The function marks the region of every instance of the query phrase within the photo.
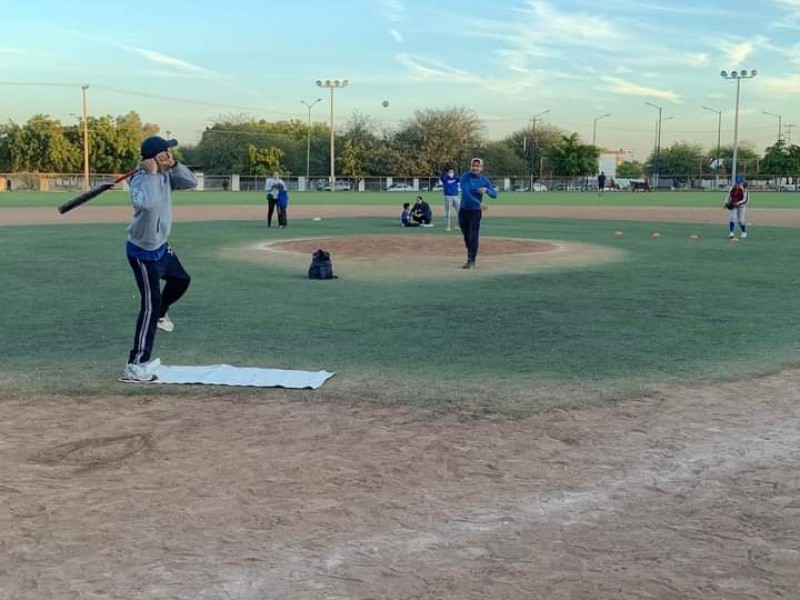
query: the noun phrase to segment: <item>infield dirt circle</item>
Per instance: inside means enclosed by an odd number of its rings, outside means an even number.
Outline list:
[[[321,248],[330,253],[337,274],[352,277],[362,276],[371,278],[438,277],[449,274],[457,276],[463,273],[461,267],[466,259],[466,251],[461,234],[445,235],[426,234],[419,232],[406,232],[405,234],[320,237],[262,242],[229,250],[231,257],[278,265],[294,270],[307,268],[312,253]],[[551,268],[570,267],[620,260],[625,252],[610,247],[563,241],[481,237],[477,270],[487,274],[534,271]]]

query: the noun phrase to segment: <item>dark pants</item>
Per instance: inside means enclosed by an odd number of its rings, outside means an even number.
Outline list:
[[[482,210],[466,210],[462,208],[458,213],[459,223],[467,250],[468,262],[475,263],[479,248],[480,225],[482,214]]]
[[[268,210],[267,219],[268,227],[271,227],[271,225],[276,206],[277,200],[272,194],[267,194]]]
[[[128,255],[128,261],[133,271],[141,299],[140,309],[136,324],[136,329],[133,346],[129,356],[129,363],[145,363],[150,361],[157,327],[157,321],[167,313],[171,305],[181,298],[189,286],[191,278],[169,246],[161,259],[154,261],[143,260]],[[160,286],[160,279],[164,279],[166,283],[162,292]]]
[[[279,226],[284,227],[288,226],[287,211],[288,207],[288,203],[283,202],[277,202],[277,210],[278,222]]]

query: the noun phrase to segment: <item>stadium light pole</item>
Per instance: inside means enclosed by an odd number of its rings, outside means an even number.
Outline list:
[[[704,105],[703,109],[716,113],[718,116],[718,138],[717,142],[716,165],[716,188],[719,189],[719,173],[721,166],[720,158],[721,148],[721,122],[722,110],[715,109]]]
[[[535,135],[536,121],[541,119],[542,116],[550,112],[551,109],[547,109],[539,113],[538,113],[532,117],[532,130],[531,151],[530,174],[530,179],[529,186],[531,192],[533,190],[534,168],[534,150]],[[538,143],[535,145],[538,147]]]
[[[778,134],[777,141],[779,144],[781,140],[782,122],[782,116],[779,114],[774,113],[764,110],[763,113],[764,114],[772,116],[777,117],[778,121]]]
[[[335,183],[335,148],[334,117],[334,93],[335,89],[349,87],[350,81],[346,80],[317,80],[316,83],[320,88],[330,88],[330,180],[331,192],[335,191],[334,185]]]
[[[89,190],[89,148],[88,125],[87,91],[90,85],[86,84],[81,86],[82,94],[82,105],[83,137],[83,160],[84,182],[84,191]]]
[[[650,106],[657,109],[659,114],[656,130],[656,153],[654,171],[654,187],[658,190],[660,160],[660,141],[661,135],[662,113],[663,107],[652,103],[648,101],[644,102]]]
[[[322,101],[321,97],[310,103],[303,100],[299,101],[308,108],[307,134],[307,157],[306,180],[306,189],[308,189],[310,180],[310,150],[311,128],[311,110],[316,104]]]
[[[600,120],[607,117],[611,116],[610,112],[595,118],[593,124],[593,132],[592,145],[596,147],[596,142],[597,122]]]
[[[731,183],[735,182],[737,171],[738,149],[738,120],[739,110],[740,88],[740,83],[742,79],[749,79],[754,78],[759,72],[754,69],[750,71],[745,70],[728,72],[724,70],[720,72],[721,77],[728,80],[736,79],[736,85],[735,111],[734,124],[733,157],[733,163],[731,171]]]

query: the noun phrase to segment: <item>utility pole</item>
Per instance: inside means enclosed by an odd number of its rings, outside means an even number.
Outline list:
[[[534,165],[535,163],[534,148],[539,148],[540,146],[535,134],[536,122],[537,120],[541,121],[541,117],[545,114],[550,113],[550,108],[537,114],[532,117],[532,137],[530,150],[531,154],[530,161],[530,172],[529,191],[533,191],[534,175]]]
[[[786,124],[785,123],[784,128],[786,130],[787,146],[791,145],[791,129],[797,126],[794,124]]]
[[[88,125],[87,91],[89,87],[88,85],[81,85],[82,95],[82,105],[83,137],[83,158],[84,184],[84,190],[89,190],[89,148]]]

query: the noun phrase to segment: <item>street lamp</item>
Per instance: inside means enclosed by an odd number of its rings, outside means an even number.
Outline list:
[[[777,141],[779,144],[781,140],[782,122],[782,117],[781,115],[764,110],[763,113],[764,114],[772,116],[777,117],[778,121],[778,134]]]
[[[728,72],[724,70],[720,72],[721,77],[725,79],[736,79],[736,85],[735,116],[734,130],[733,153],[733,163],[731,171],[731,183],[735,182],[737,170],[738,146],[738,119],[739,109],[740,83],[741,79],[747,79],[754,78],[759,72],[754,69],[749,72],[746,70]]]
[[[715,109],[705,106],[702,107],[706,110],[716,113],[718,116],[718,138],[716,158],[716,188],[719,189],[719,173],[721,166],[720,154],[721,150],[721,120],[722,110]]]
[[[656,155],[654,169],[654,187],[658,190],[659,169],[660,163],[660,143],[661,135],[662,113],[663,108],[646,100],[646,104],[657,109],[659,114],[656,129]]]
[[[319,98],[314,101],[310,103],[303,100],[299,101],[308,108],[307,137],[307,158],[306,181],[306,189],[308,189],[310,177],[310,150],[311,128],[311,110],[313,106],[322,101],[322,98]]]
[[[532,117],[532,129],[531,152],[530,174],[530,178],[529,187],[531,191],[533,190],[534,170],[534,153],[535,131],[536,121],[541,119],[542,116],[550,112],[550,109],[547,109],[539,113],[538,113]],[[537,148],[539,145],[537,142],[536,144]],[[541,167],[539,175],[541,176]]]
[[[605,114],[595,118],[593,124],[593,129],[592,146],[596,146],[596,140],[597,122],[602,119],[608,117],[612,116],[609,112]]]
[[[334,191],[335,173],[335,150],[334,115],[334,90],[337,88],[343,88],[349,86],[350,81],[346,80],[317,80],[316,83],[320,88],[330,88],[330,109],[331,113],[330,118],[330,181],[331,191]]]
[[[89,85],[81,85],[82,94],[83,134],[83,147],[84,186],[84,190],[89,190],[89,147],[88,124],[87,92]]]

